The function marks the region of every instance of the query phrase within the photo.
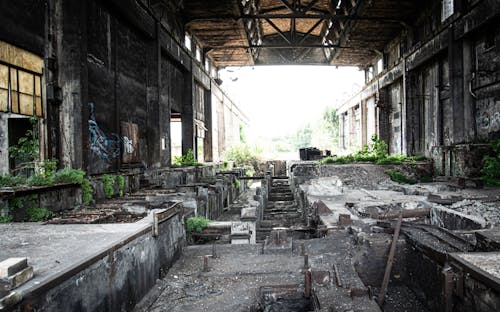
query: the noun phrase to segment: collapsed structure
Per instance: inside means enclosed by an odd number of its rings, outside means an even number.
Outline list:
[[[481,184],[449,177],[477,178],[482,156],[490,152],[486,140],[499,138],[498,64],[498,34],[500,6],[495,0],[426,1],[352,0],[347,1],[317,0],[170,1],[62,0],[44,1],[24,0],[0,4],[0,100],[1,155],[0,172],[5,173],[17,166],[6,151],[31,127],[27,117],[35,116],[41,159],[57,159],[60,167],[83,168],[91,178],[97,203],[82,207],[81,187],[72,183],[0,190],[1,217],[6,212],[21,220],[26,212],[17,203],[44,206],[61,215],[45,224],[14,223],[1,225],[0,260],[15,258],[0,264],[0,309],[19,311],[132,311],[190,310],[211,311],[407,311],[496,311],[500,309],[498,188],[470,189]],[[170,168],[173,156],[192,150],[199,162],[218,162],[225,148],[238,141],[240,128],[247,122],[243,114],[220,89],[217,68],[268,64],[313,64],[357,66],[366,71],[366,87],[341,107],[341,147],[348,151],[361,147],[375,134],[387,142],[391,153],[429,156],[433,161],[404,163],[398,170],[435,173],[434,182],[406,186],[389,180],[384,167],[366,164],[338,165],[272,162],[273,173],[258,169],[256,177],[246,177],[244,168],[229,169],[217,163],[187,168]],[[205,230],[186,234],[185,223],[192,215],[214,219]],[[115,185],[115,178],[102,174],[117,174],[123,181]],[[188,241],[212,244],[186,246]],[[246,181],[258,182],[250,189]]]

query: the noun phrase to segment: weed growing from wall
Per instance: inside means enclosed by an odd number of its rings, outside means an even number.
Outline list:
[[[94,189],[92,187],[90,181],[90,179],[86,178],[87,179],[83,179],[81,184],[82,190],[82,200],[84,204],[84,205],[88,205],[92,202],[93,198]]]
[[[417,183],[417,181],[413,179],[411,179],[407,177],[402,173],[398,171],[392,170],[388,169],[390,170],[385,170],[385,173],[389,175],[391,180],[398,183],[405,184],[413,184]]]
[[[108,198],[108,199],[113,197],[115,193],[115,187],[116,177],[112,175],[106,174],[102,176],[103,188],[106,198]]]
[[[203,165],[197,161],[195,157],[194,153],[192,149],[189,149],[187,153],[185,155],[179,156],[174,156],[172,166],[177,167],[200,166]]]
[[[118,188],[118,196],[122,197],[124,195],[125,179],[123,176],[119,175],[116,177],[116,181]]]
[[[500,186],[500,138],[492,143],[493,155],[485,155],[482,160],[484,165],[480,171],[482,175],[481,179],[483,180],[486,185],[493,186]]]
[[[186,233],[189,235],[196,232],[201,232],[207,227],[210,222],[210,220],[200,216],[196,217],[192,217],[187,219],[185,223],[186,229]]]

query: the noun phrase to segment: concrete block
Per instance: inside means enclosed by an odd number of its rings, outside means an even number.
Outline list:
[[[14,289],[22,285],[31,279],[32,279],[34,274],[33,267],[30,266],[25,268],[19,272],[7,278],[7,279],[10,284],[11,289]]]
[[[6,278],[17,273],[27,267],[27,259],[28,258],[25,257],[21,258],[9,258],[1,262],[0,263],[0,278]]]
[[[0,298],[2,298],[9,294],[11,289],[10,284],[7,280],[3,279],[0,279]]]
[[[351,215],[349,214],[339,214],[339,224],[342,226],[347,226],[352,224]]]

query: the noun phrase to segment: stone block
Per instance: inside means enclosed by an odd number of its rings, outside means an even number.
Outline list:
[[[351,214],[339,214],[339,225],[342,226],[348,226],[352,224]]]
[[[17,273],[27,267],[27,259],[28,258],[25,257],[21,258],[9,258],[1,262],[0,263],[0,278],[8,278],[8,277]]]
[[[19,272],[13,275],[8,277],[7,280],[10,284],[11,289],[14,289],[22,285],[31,279],[32,279],[34,274],[33,267],[29,266]]]
[[[3,279],[0,279],[0,298],[2,298],[9,294],[11,289],[10,284],[7,280]]]

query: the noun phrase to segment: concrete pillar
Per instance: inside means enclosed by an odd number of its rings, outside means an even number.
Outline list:
[[[192,72],[184,72],[184,85],[183,100],[182,125],[182,153],[185,154],[187,153],[189,149],[195,151],[195,131],[193,100],[193,88],[194,82]]]
[[[205,90],[204,95],[205,97],[204,101],[205,105],[205,127],[209,130],[205,132],[204,144],[204,162],[213,162],[213,134],[212,111],[212,101],[211,90]]]
[[[469,142],[475,141],[476,137],[476,133],[475,104],[475,99],[472,94],[472,79],[473,81],[472,72],[474,71],[473,66],[473,55],[472,48],[470,40],[464,39],[463,44],[463,59],[462,57],[463,65],[463,93],[464,115],[464,124],[468,126],[464,130],[464,141]]]
[[[147,105],[147,121],[148,125],[147,130],[147,144],[148,142],[147,155],[148,167],[161,167],[161,132],[162,126],[161,122],[163,115],[166,112],[160,110],[160,95],[159,91],[161,75],[161,48],[159,40],[159,30],[160,26],[157,22],[156,29],[156,40],[149,42],[147,52]]]
[[[55,11],[57,58],[58,71],[57,80],[62,92],[62,101],[59,111],[60,148],[58,157],[61,165],[64,167],[83,168],[83,155],[88,145],[84,139],[88,132],[88,111],[83,109],[88,100],[87,76],[87,33],[86,29],[87,17],[87,2],[75,0],[55,0]]]
[[[453,112],[452,121],[453,126],[452,141],[453,144],[462,143],[464,140],[465,125],[464,110],[464,99],[463,97],[464,91],[463,48],[463,40],[453,40],[454,26],[450,30],[450,36],[448,48],[448,52],[450,76],[450,84],[451,100]]]

